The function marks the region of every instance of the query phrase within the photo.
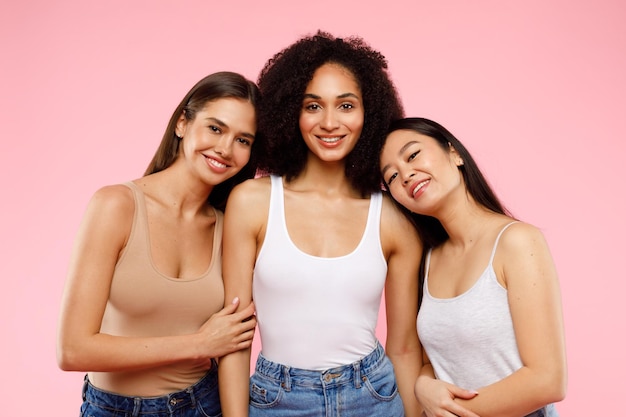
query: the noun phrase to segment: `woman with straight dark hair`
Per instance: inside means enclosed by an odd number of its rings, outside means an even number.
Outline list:
[[[468,151],[459,140],[440,124],[424,118],[407,118],[392,123],[381,153],[380,166],[383,180],[394,199],[408,211],[424,243],[420,281],[422,298],[417,321],[417,329],[424,353],[424,364],[415,386],[415,393],[427,416],[497,417],[504,416],[557,416],[553,403],[565,397],[567,374],[563,322],[558,278],[548,246],[541,232],[535,227],[512,217],[499,201]]]
[[[76,241],[63,298],[58,337],[58,363],[63,370],[87,372],[84,383],[81,415],[97,417],[127,415],[200,417],[221,415],[217,378],[217,357],[250,346],[255,326],[254,307],[250,302],[238,312],[239,301],[235,298],[225,304],[221,265],[221,248],[224,204],[234,185],[254,176],[256,165],[254,155],[259,144],[256,132],[256,111],[258,90],[255,84],[234,72],[217,72],[202,79],[187,93],[172,115],[158,149],[143,177],[121,184],[103,187],[95,193],[89,204]]]

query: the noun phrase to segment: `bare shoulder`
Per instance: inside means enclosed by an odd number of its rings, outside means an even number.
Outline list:
[[[85,243],[90,242],[99,242],[98,245],[109,245],[113,246],[118,250],[123,246],[130,232],[132,224],[134,218],[135,206],[134,198],[131,190],[126,186],[121,184],[105,186],[97,190],[93,195],[88,205],[84,215],[78,240]]]
[[[512,224],[503,232],[499,242],[498,249],[504,253],[513,253],[525,252],[533,248],[539,248],[548,247],[544,236],[540,229],[533,225],[523,222],[517,222]]]
[[[391,229],[395,231],[400,231],[404,230],[406,231],[415,232],[415,229],[409,218],[400,209],[394,202],[389,195],[383,193],[383,202],[382,207],[381,222],[383,226],[383,229]]]
[[[500,282],[508,289],[518,288],[520,284],[524,285],[535,284],[540,281],[545,282],[556,282],[556,269],[546,240],[540,229],[530,224],[522,222],[517,222],[508,227],[501,236],[493,263],[494,268]]]
[[[125,218],[132,217],[135,207],[134,197],[131,189],[125,185],[119,184],[114,185],[107,185],[97,190],[92,197],[89,205],[89,209],[101,214],[114,217],[118,220]]]
[[[253,231],[258,234],[267,220],[269,211],[271,185],[269,177],[259,177],[261,178],[249,179],[236,186],[231,192],[228,199],[225,211],[225,224],[229,226],[234,232],[240,233],[245,229]]]
[[[383,201],[381,219],[381,235],[383,246],[387,253],[387,249],[400,248],[408,248],[421,250],[421,243],[418,237],[417,231],[410,219],[407,216],[394,202],[387,194],[383,193]]]
[[[250,179],[238,184],[231,192],[227,204],[227,212],[230,207],[255,207],[258,205],[269,205],[269,200],[271,188],[270,177],[261,177],[259,178]]]

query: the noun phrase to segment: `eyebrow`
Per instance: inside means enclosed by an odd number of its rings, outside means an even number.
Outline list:
[[[398,152],[398,156],[401,156],[406,150],[406,149],[415,144],[419,144],[419,141],[410,141],[406,143],[406,144],[402,146]],[[381,171],[381,175],[384,176],[385,172],[390,168],[390,164],[388,164],[383,167]]]
[[[344,98],[352,98],[359,99],[359,98],[356,94],[348,92],[349,93],[344,93],[337,96],[337,98],[343,99]],[[305,93],[304,96],[305,100],[307,98],[318,100],[320,100],[322,97],[315,94],[309,93]]]
[[[221,120],[217,118],[213,117],[206,117],[205,120],[210,121],[212,121],[221,127],[225,127],[228,128],[229,126]],[[255,135],[248,132],[242,132],[241,135],[254,140],[255,139]]]

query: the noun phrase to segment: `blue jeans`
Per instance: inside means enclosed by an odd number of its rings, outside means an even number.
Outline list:
[[[218,417],[222,415],[219,397],[217,374],[217,365],[214,360],[210,371],[197,383],[183,390],[158,397],[135,397],[125,396],[101,390],[93,386],[86,376],[83,388],[83,403],[81,407],[80,417]]]
[[[380,344],[375,350],[364,358],[351,364],[323,371],[318,371],[299,369],[271,362],[259,354],[256,365],[256,369],[250,381],[250,398],[249,417],[267,416],[278,417],[404,417],[403,405],[397,388],[393,366]]]
[[[526,416],[527,417],[558,417],[558,413],[554,405],[555,404],[549,404],[549,405],[538,410]]]

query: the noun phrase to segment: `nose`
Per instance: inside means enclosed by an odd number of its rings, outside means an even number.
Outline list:
[[[406,185],[415,174],[415,173],[408,170],[402,174],[402,176],[403,184]]]
[[[228,135],[222,135],[214,147],[215,153],[223,157],[228,157],[231,155],[233,143],[233,139]]]
[[[339,123],[338,124],[338,119],[333,109],[329,109],[324,112],[322,121],[321,122],[321,127],[325,129],[326,130],[332,130],[338,127]]]

